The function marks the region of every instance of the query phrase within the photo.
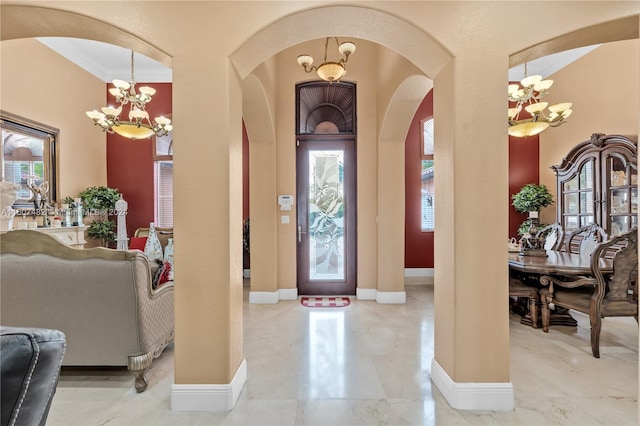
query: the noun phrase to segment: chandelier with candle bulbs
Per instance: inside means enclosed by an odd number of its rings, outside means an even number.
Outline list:
[[[353,42],[347,41],[340,43],[337,37],[327,37],[325,43],[324,59],[322,64],[318,66],[312,66],[313,62],[313,58],[307,54],[298,55],[297,60],[298,64],[304,68],[307,73],[309,73],[315,70],[320,78],[331,83],[338,81],[346,74],[346,64],[351,54],[355,53],[356,46]],[[327,61],[328,46],[331,39],[335,40],[340,56],[339,61]]]
[[[549,93],[549,89],[553,83],[553,80],[543,80],[541,75],[526,76],[527,70],[527,66],[525,62],[525,78],[521,79],[520,84],[510,84],[508,87],[508,100],[516,103],[514,107],[508,109],[508,131],[509,135],[517,137],[526,137],[535,135],[540,133],[549,127],[556,127],[566,122],[566,118],[570,116],[572,112],[571,107],[573,103],[560,103],[549,106],[546,113],[548,103],[540,101],[545,95]],[[523,118],[519,116],[523,109],[531,115],[527,117]]]
[[[159,136],[166,136],[173,128],[170,119],[162,116],[156,117],[152,123],[145,108],[156,92],[154,88],[147,86],[142,86],[138,88],[139,93],[136,92],[136,83],[134,77],[134,52],[131,50],[131,78],[129,82],[117,79],[111,81],[114,87],[109,89],[109,93],[115,97],[118,107],[108,106],[100,108],[102,112],[95,110],[86,112],[87,116],[93,120],[94,124],[109,133],[115,133],[130,139],[146,139],[154,135]],[[120,115],[125,105],[129,105],[128,120],[120,119]]]

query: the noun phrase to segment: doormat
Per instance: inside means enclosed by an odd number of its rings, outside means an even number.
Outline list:
[[[347,307],[350,303],[350,299],[347,297],[301,297],[301,305],[308,307]]]

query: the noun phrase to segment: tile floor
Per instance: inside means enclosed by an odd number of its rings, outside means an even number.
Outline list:
[[[407,303],[403,305],[379,305],[374,302],[353,300],[347,308],[305,308],[297,301],[284,301],[274,305],[250,305],[245,287],[244,352],[248,367],[248,380],[234,409],[225,413],[187,413],[170,411],[170,386],[173,382],[173,348],[169,347],[148,373],[149,387],[143,394],[135,394],[130,374],[122,370],[63,371],[46,425],[342,425],[467,425],[484,424],[507,425],[637,425],[638,407],[638,328],[633,318],[605,318],[601,337],[601,359],[594,359],[590,350],[588,317],[578,314],[579,328],[555,327],[548,334],[519,324],[519,317],[511,313],[511,380],[514,387],[516,409],[511,412],[456,411],[450,408],[430,379],[430,367],[433,354],[433,286],[407,286]]]

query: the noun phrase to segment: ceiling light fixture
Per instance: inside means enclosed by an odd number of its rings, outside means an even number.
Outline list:
[[[517,137],[526,137],[535,135],[540,133],[549,127],[556,127],[564,123],[566,118],[570,116],[572,112],[571,107],[573,103],[561,103],[548,106],[549,113],[545,114],[544,110],[547,108],[548,102],[540,102],[540,99],[550,92],[547,91],[553,83],[553,80],[542,80],[542,76],[538,75],[534,75],[527,77],[527,65],[525,62],[524,67],[524,77],[519,84],[510,84],[508,87],[508,100],[516,103],[515,107],[508,109],[508,131],[509,135]],[[527,118],[520,119],[520,113],[523,108],[531,115]]]
[[[110,106],[100,108],[102,112],[95,110],[86,112],[87,116],[92,119],[94,123],[108,133],[116,133],[124,137],[136,140],[149,138],[154,135],[159,136],[166,136],[173,128],[170,119],[162,116],[156,117],[152,123],[146,110],[146,104],[150,102],[157,90],[148,86],[139,87],[139,93],[136,93],[134,74],[134,52],[131,50],[131,82],[116,79],[112,81],[114,87],[109,89],[109,93],[115,97],[119,105],[117,108]],[[128,120],[122,120],[118,117],[122,111],[122,107],[129,104]]]
[[[298,55],[297,60],[298,64],[304,68],[307,73],[309,73],[315,70],[320,78],[331,83],[335,81],[339,81],[346,73],[346,69],[345,64],[347,63],[349,56],[355,52],[357,46],[352,42],[348,41],[340,43],[339,42],[337,37],[327,37],[325,43],[324,62],[319,66],[312,66],[313,58],[307,54]],[[340,54],[340,58],[338,62],[327,61],[328,46],[330,39],[334,39],[338,48]]]

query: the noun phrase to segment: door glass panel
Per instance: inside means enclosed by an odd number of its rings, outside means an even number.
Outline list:
[[[623,190],[615,190],[611,191],[611,201],[610,199],[611,207],[611,213],[628,213],[627,192],[626,188]]]
[[[580,178],[580,189],[589,189],[593,188],[593,161],[588,161],[590,162],[585,163],[581,169],[579,176]]]
[[[580,219],[580,227],[588,225],[592,223],[594,223],[594,217],[590,215],[588,216],[581,216]]]
[[[578,193],[568,193],[570,194],[565,194],[565,205],[566,213],[578,213],[578,207],[579,209],[578,200]]]
[[[345,279],[344,226],[344,178],[343,174],[344,150],[309,151],[309,202],[308,211],[310,259],[309,276],[311,280],[340,280]]]
[[[621,216],[617,217],[612,217],[611,222],[610,237],[616,236],[629,230],[628,223],[628,216]]]
[[[593,200],[593,192],[583,192],[581,193],[580,194],[580,212],[583,213],[593,213],[593,209],[594,205]]]
[[[568,181],[563,184],[564,191],[578,190],[579,189],[578,180],[578,176],[575,176],[575,177]]]
[[[638,212],[637,207],[637,188],[632,188],[631,191],[631,213],[635,214]]]
[[[623,161],[619,158],[615,157],[611,157],[611,166],[610,170],[611,174],[611,186],[622,186],[626,185],[626,167]]]
[[[578,216],[566,216],[565,219],[565,224],[564,226],[566,230],[570,230],[579,228],[578,223]]]

